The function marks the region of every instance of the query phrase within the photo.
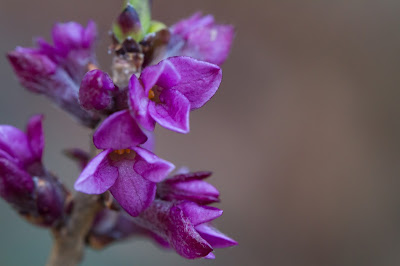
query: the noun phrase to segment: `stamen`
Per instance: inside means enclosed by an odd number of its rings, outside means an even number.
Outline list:
[[[119,149],[121,150],[114,150],[114,153],[121,155],[124,154],[125,150],[124,152],[124,149]]]
[[[113,151],[115,154],[122,155],[126,153],[129,154],[131,153],[131,150],[129,149],[118,149],[120,150],[115,150]]]
[[[122,159],[126,159],[133,160],[136,156],[136,152],[130,149],[121,149],[117,150],[113,150],[113,152],[108,155],[110,156],[109,158],[114,161],[118,161]]]
[[[148,97],[149,99],[153,99],[155,96],[155,94],[153,90],[151,89],[149,92]]]
[[[88,71],[92,71],[93,70],[98,69],[98,68],[95,64],[91,63],[90,63],[87,65]]]

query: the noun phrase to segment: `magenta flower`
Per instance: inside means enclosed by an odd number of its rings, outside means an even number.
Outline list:
[[[78,95],[79,85],[84,75],[88,70],[91,64],[96,64],[96,60],[94,50],[94,42],[96,38],[96,26],[93,22],[89,22],[86,28],[75,22],[60,24],[56,24],[53,29],[52,34],[54,45],[49,44],[40,37],[37,41],[38,48],[26,48],[18,47],[13,51],[9,52],[7,56],[22,86],[35,93],[42,94],[49,98],[58,106],[71,114],[83,124],[90,127],[94,127],[99,122],[99,117],[96,113],[83,110],[80,106],[78,100]]]
[[[163,60],[159,64],[145,68],[138,79],[133,75],[130,80],[129,89],[129,101],[132,115],[138,123],[146,129],[151,131],[154,130],[155,122],[168,129],[181,133],[189,133],[189,112],[202,106],[214,95],[221,81],[222,77],[221,69],[217,66],[209,63],[196,60],[189,57],[174,57]]]
[[[208,204],[216,202],[219,202],[219,191],[215,187],[208,183],[203,180],[211,175],[211,172],[194,172],[192,173],[186,173],[178,174],[161,182],[157,186],[157,197],[161,199],[169,201],[178,200],[187,200],[195,202],[199,204]]]
[[[212,15],[202,16],[201,13],[196,13],[188,18],[180,21],[174,25],[170,27],[171,35],[171,39],[168,46],[167,53],[167,57],[175,56],[179,55],[188,56],[215,64],[220,65],[224,62],[229,54],[234,35],[234,28],[230,25],[226,25],[216,24]]]
[[[150,205],[155,198],[156,188],[156,184],[164,179],[174,168],[173,164],[159,158],[151,152],[136,145],[144,143],[147,139],[146,135],[142,132],[129,113],[130,112],[126,110],[115,113],[102,123],[95,133],[93,138],[94,144],[98,149],[103,149],[103,151],[90,161],[81,174],[75,184],[75,189],[88,194],[101,194],[109,190],[124,210],[125,209],[131,216],[136,216]]]
[[[215,258],[212,252],[214,248],[223,248],[237,245],[237,242],[220,232],[209,223],[223,214],[221,210],[213,207],[205,206],[201,206],[193,202],[186,201],[178,202],[171,202],[155,200],[150,206],[137,217],[133,219],[135,223],[151,231],[169,243],[170,246],[175,249],[178,254],[187,259],[204,258],[212,259]]]
[[[66,201],[68,193],[60,182],[47,171],[42,164],[42,158],[44,146],[44,139],[42,125],[43,115],[32,116],[27,126],[27,132],[25,133],[14,127],[7,125],[0,125],[0,196],[14,207],[19,212],[30,221],[36,224],[44,226],[52,226],[59,222],[62,217],[65,210]]]

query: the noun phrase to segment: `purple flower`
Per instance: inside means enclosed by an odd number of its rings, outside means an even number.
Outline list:
[[[43,115],[32,116],[28,124],[26,133],[14,127],[7,125],[0,125],[0,196],[9,203],[22,215],[30,221],[36,224],[44,226],[52,226],[61,220],[66,207],[69,194],[58,180],[45,170],[42,164],[42,159],[44,144],[44,139],[42,125]]]
[[[199,204],[208,204],[216,202],[219,202],[219,191],[215,187],[208,183],[203,180],[211,175],[211,172],[194,172],[192,173],[186,173],[178,174],[161,182],[157,186],[157,197],[161,199],[169,201],[178,200],[187,200],[195,202]]]
[[[209,223],[223,214],[221,210],[213,207],[205,206],[201,206],[193,202],[186,201],[180,202],[171,202],[155,200],[150,206],[137,217],[132,220],[139,225],[151,231],[169,243],[171,247],[175,249],[178,254],[187,259],[204,258],[213,259],[214,256],[212,252],[214,248],[223,248],[236,245],[238,243],[220,232]]]
[[[142,132],[127,110],[115,113],[102,123],[95,133],[93,138],[94,144],[98,149],[103,149],[103,151],[90,161],[81,174],[75,184],[75,189],[88,194],[100,194],[109,190],[122,207],[132,216],[136,216],[150,205],[155,198],[156,188],[156,183],[161,181],[173,170],[174,166],[170,163],[159,158],[151,152],[136,145],[144,143],[147,139],[146,135]]]
[[[156,200],[145,210],[136,217],[128,217],[124,213],[113,210],[103,210],[97,216],[88,237],[90,245],[95,248],[102,248],[116,241],[132,237],[144,236],[152,239],[163,248],[173,248],[182,256],[189,259],[202,258],[213,259],[214,255],[212,252],[214,248],[223,248],[238,245],[235,241],[220,232],[210,222],[222,214],[222,210],[212,207],[200,205],[218,201],[219,193],[213,186],[201,180],[209,176],[211,172],[201,172],[189,173],[185,170],[177,170],[181,173],[158,184]],[[115,206],[113,202],[110,206]]]
[[[230,50],[234,35],[234,30],[233,26],[216,24],[212,15],[203,16],[199,13],[195,13],[194,15],[177,23],[170,28],[171,34],[171,39],[168,46],[166,57],[176,56],[179,55],[188,56],[215,64],[220,65],[226,60]]]
[[[89,22],[86,28],[75,22],[55,24],[52,33],[54,45],[50,45],[40,37],[37,41],[38,48],[25,48],[19,47],[7,54],[9,60],[22,86],[23,86],[32,92],[42,94],[49,98],[58,106],[71,114],[83,124],[90,127],[94,127],[99,122],[99,117],[96,113],[83,110],[80,106],[78,100],[78,95],[79,85],[82,79],[83,75],[87,72],[91,65],[96,64],[94,49],[94,42],[96,38],[96,26],[93,22]]]
[[[138,123],[146,129],[151,131],[154,130],[155,122],[168,129],[181,133],[189,133],[189,112],[202,106],[214,95],[222,79],[222,74],[221,70],[218,66],[205,62],[196,60],[189,57],[174,57],[163,60],[159,64],[145,68],[138,79],[133,75],[130,80],[129,87],[129,101],[132,115]]]

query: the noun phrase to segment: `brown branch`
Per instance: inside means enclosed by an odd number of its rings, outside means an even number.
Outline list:
[[[65,225],[53,230],[54,242],[50,256],[47,263],[47,266],[75,266],[79,264],[83,257],[85,245],[85,238],[92,224],[96,214],[102,207],[100,200],[101,195],[89,195],[78,192],[75,196],[73,209],[71,214]]]

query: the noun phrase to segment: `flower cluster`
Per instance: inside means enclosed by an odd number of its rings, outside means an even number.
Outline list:
[[[221,210],[206,205],[219,201],[219,193],[217,189],[203,180],[212,174],[208,172],[189,173],[185,171],[168,178],[175,165],[154,155],[154,138],[153,133],[156,124],[173,131],[184,134],[190,132],[189,117],[190,112],[203,106],[212,98],[221,83],[222,73],[220,66],[228,56],[233,37],[233,26],[216,24],[212,16],[203,16],[199,13],[168,28],[160,22],[151,20],[149,1],[130,0],[113,24],[111,51],[113,55],[112,71],[111,75],[99,69],[94,52],[96,25],[91,21],[86,28],[74,22],[58,24],[53,28],[53,46],[42,39],[37,39],[37,48],[17,48],[8,54],[8,58],[21,84],[29,90],[47,96],[57,105],[71,114],[83,125],[94,129],[93,144],[99,152],[93,157],[78,149],[67,150],[67,154],[79,162],[83,169],[74,186],[75,190],[88,194],[103,194],[103,199],[109,197],[107,207],[113,206],[113,210],[106,208],[99,212],[87,238],[92,247],[102,247],[111,242],[135,235],[150,236],[165,247],[170,247],[185,258],[214,258],[213,249],[231,246],[238,244],[214,228],[210,222],[222,214]],[[0,195],[26,216],[43,218],[43,224],[52,226],[68,218],[69,194],[57,180],[46,171],[41,162],[44,142],[41,127],[41,116],[34,116],[29,123],[26,134],[12,127],[0,125]]]

